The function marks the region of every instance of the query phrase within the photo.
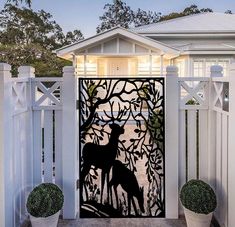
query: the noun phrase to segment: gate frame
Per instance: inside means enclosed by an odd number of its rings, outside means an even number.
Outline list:
[[[179,120],[179,103],[178,99],[179,95],[178,78],[178,68],[175,66],[167,66],[166,70],[165,95],[165,184],[166,214],[166,218],[170,218],[178,219],[178,195],[179,197],[178,190],[178,166],[179,144],[178,140],[179,130],[178,124]]]
[[[179,102],[178,97],[179,97],[178,74],[178,68],[175,66],[167,66],[166,71],[164,94],[165,102],[165,168],[165,218],[172,219],[178,219],[179,210],[178,195],[179,190],[178,185],[178,166],[179,144],[178,140],[179,130],[178,124],[179,120]],[[66,119],[66,117],[64,113],[64,109],[69,109],[73,108],[76,109],[76,102],[73,98],[78,94],[71,96],[72,92],[74,95],[77,91],[71,90],[76,88],[75,76],[73,75],[69,85],[63,86],[63,90],[68,89],[67,93],[70,93],[70,99],[65,98],[63,99],[68,101],[63,102],[63,125],[65,125],[63,128],[63,135],[66,136],[65,129],[69,125],[74,128],[78,128],[78,124],[74,125],[73,121],[69,118]],[[67,135],[67,139],[63,138],[63,157],[66,155],[66,143],[74,141],[75,138],[72,138]],[[67,161],[63,158],[63,172],[66,166],[71,169],[75,169],[69,165],[71,164],[66,164]],[[79,205],[72,211],[74,212],[79,211]],[[64,82],[68,80],[67,73],[64,77]],[[72,216],[70,215],[64,215],[64,219]],[[79,191],[77,191],[76,197],[78,200]],[[74,182],[76,182],[76,178],[73,172]],[[65,194],[71,196],[72,191]],[[70,205],[73,203],[72,199],[69,199]],[[71,78],[72,71],[68,74]],[[65,202],[65,210],[68,209]],[[63,96],[67,94],[64,90]],[[78,169],[80,164],[76,163]],[[78,158],[77,154],[75,158]],[[67,173],[67,178],[69,175]]]
[[[64,196],[64,200],[63,219],[76,219],[78,211],[78,194],[77,183],[79,166],[78,159],[78,124],[77,101],[78,85],[77,81],[77,77],[75,74],[75,70],[73,66],[68,66],[63,68],[63,76],[62,99],[62,152],[63,190]]]

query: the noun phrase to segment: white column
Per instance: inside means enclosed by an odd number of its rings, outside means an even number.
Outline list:
[[[77,57],[74,53],[73,56],[73,66],[75,69],[75,74],[77,74]]]
[[[234,179],[235,173],[235,138],[234,140],[235,132],[235,126],[234,128],[235,122],[235,64],[232,64],[229,71],[229,119],[228,128],[229,126],[228,133],[228,226],[235,226],[235,192],[235,177]]]
[[[75,74],[74,67],[68,66],[63,68],[63,78],[62,101],[63,105],[62,114],[62,138],[62,147],[63,183],[63,191],[65,200],[64,202],[63,219],[75,219],[77,214],[78,204],[78,194],[76,184],[78,173],[78,158],[77,143],[78,123],[76,106],[77,94],[77,80]]]
[[[10,74],[11,66],[4,63],[0,63],[0,226],[14,226],[14,209],[13,205],[14,191],[13,161],[12,152],[12,118],[11,85],[11,72]]]
[[[152,74],[152,54],[150,52],[149,59],[149,72],[151,76]]]
[[[84,75],[87,75],[87,56],[88,55],[84,54]]]
[[[163,60],[163,56],[161,53],[160,60],[160,76],[164,75],[163,74],[163,64],[164,58]]]
[[[165,102],[165,186],[166,214],[166,218],[178,218],[178,154],[179,156],[178,147],[178,139],[179,141],[178,134],[179,134],[178,129],[179,113],[178,115],[179,109],[179,100],[178,77],[178,68],[174,66],[167,66],[166,71]]]

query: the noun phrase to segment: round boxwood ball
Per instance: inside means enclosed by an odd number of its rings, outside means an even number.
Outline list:
[[[216,196],[212,188],[206,183],[200,180],[189,180],[182,188],[180,194],[180,199],[183,206],[189,210],[190,210],[196,213],[204,214],[208,214],[214,211],[217,205],[216,198]]]
[[[63,206],[64,198],[63,194],[61,190],[57,185],[50,183],[43,183],[33,189],[29,195],[26,206],[29,213],[30,214],[35,217],[47,217],[52,215],[56,213],[60,210],[61,210]]]

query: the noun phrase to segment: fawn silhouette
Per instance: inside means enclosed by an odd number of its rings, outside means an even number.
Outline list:
[[[119,136],[124,133],[124,126],[119,126],[118,124],[112,123],[114,124],[109,125],[111,129],[111,133],[109,141],[106,145],[100,145],[92,143],[86,143],[83,149],[83,164],[81,174],[81,195],[84,195],[83,194],[83,186],[86,175],[88,174],[92,165],[96,168],[102,169],[101,170],[101,188],[100,203],[102,203],[103,191],[105,182],[105,178],[107,178],[107,189],[108,203],[109,201],[109,176],[110,170],[117,155],[118,148],[118,144]]]
[[[117,209],[119,208],[118,199],[117,188],[119,184],[120,184],[123,189],[127,192],[128,202],[128,215],[132,214],[131,213],[131,202],[132,202],[136,216],[138,214],[133,196],[134,197],[136,197],[141,211],[143,213],[145,212],[144,207],[143,187],[139,187],[138,181],[137,180],[135,174],[124,165],[121,161],[117,160],[115,160],[113,164],[112,173],[112,178],[110,182],[110,191],[113,185],[117,204]],[[112,194],[111,192],[111,196],[112,198]]]

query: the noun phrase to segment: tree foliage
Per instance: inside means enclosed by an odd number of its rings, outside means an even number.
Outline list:
[[[198,8],[198,6],[194,5],[187,7],[181,12],[173,12],[167,15],[163,15],[159,12],[149,11],[145,11],[141,9],[138,9],[135,11],[122,0],[116,0],[111,4],[106,4],[104,7],[105,12],[100,18],[101,23],[97,28],[97,33],[110,29],[114,27],[119,26],[126,28],[135,27],[148,24],[176,18],[179,17],[195,14],[207,12],[213,12],[213,10],[209,8]]]
[[[157,13],[152,11],[146,11],[142,10],[139,8],[134,14],[134,26],[137,27],[143,25],[154,23],[158,22],[159,21],[161,17],[161,13]]]
[[[52,53],[53,50],[78,41],[84,38],[80,30],[77,30],[64,34],[61,27],[53,19],[52,15],[42,10],[36,12],[31,9],[25,8],[20,8],[14,5],[8,4],[0,12],[0,61],[7,62],[13,66],[13,73],[16,74],[16,68],[21,65],[31,65],[36,67],[36,75],[48,75],[48,72],[55,76],[61,74],[62,67],[71,63],[57,58],[55,54]]]
[[[209,12],[213,12],[213,10],[209,8],[203,8],[199,9],[197,5],[192,5],[188,7],[187,7],[181,12],[173,12],[167,15],[163,15],[161,16],[159,21],[163,21],[176,18],[190,15],[202,13]]]
[[[7,0],[7,2],[17,4],[15,5],[19,5],[19,3],[23,3],[24,2],[27,6],[31,7],[32,1],[30,0]]]
[[[233,14],[231,10],[227,10],[226,9],[225,14]]]
[[[103,15],[101,16],[100,17],[101,23],[97,28],[97,33],[110,29],[114,27],[119,26],[126,28],[129,28],[132,23],[133,23],[134,17],[134,13],[131,9],[126,3],[121,0],[115,0],[113,4],[107,3],[109,4],[105,4],[104,9],[105,11]]]
[[[111,3],[105,4],[104,8],[105,12],[104,13],[100,18],[101,23],[97,28],[97,33],[110,29],[114,27],[119,26],[126,28],[139,26],[156,22],[158,22],[161,14],[159,13],[154,12],[150,11],[145,11],[139,8],[138,7],[137,11],[133,11],[130,6],[127,5],[124,1],[120,0],[115,0],[114,3],[110,4]]]

